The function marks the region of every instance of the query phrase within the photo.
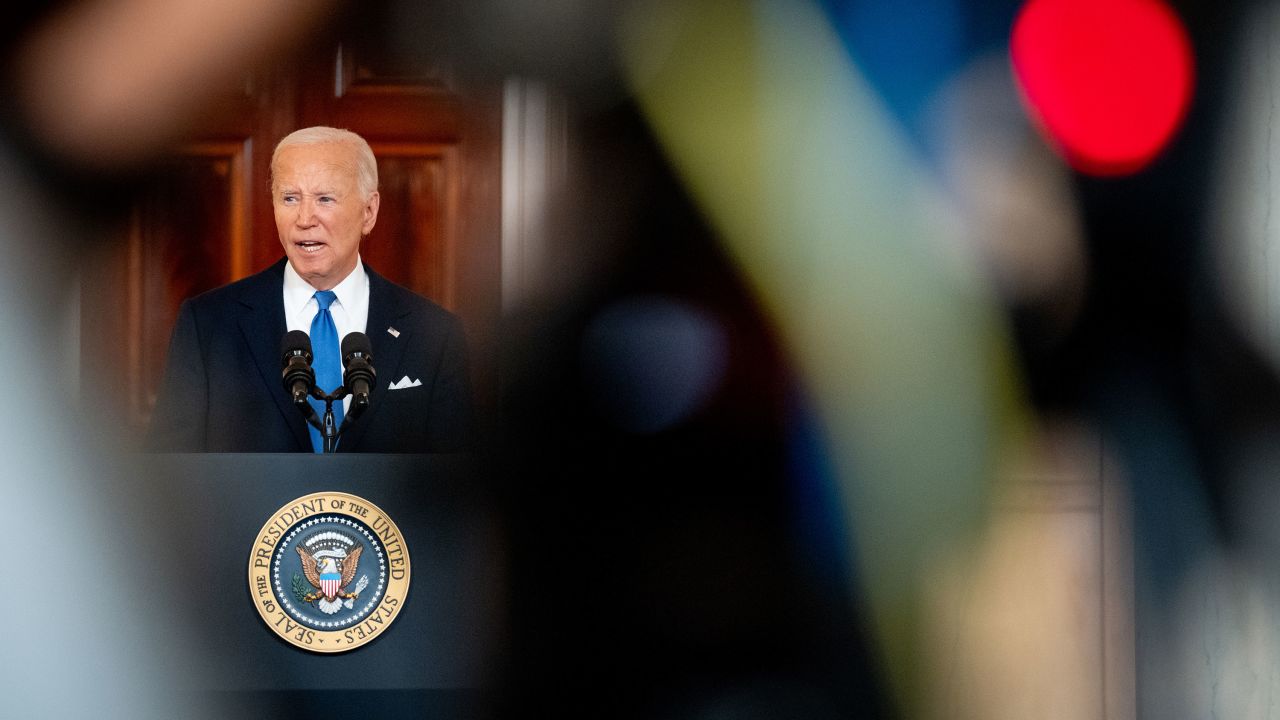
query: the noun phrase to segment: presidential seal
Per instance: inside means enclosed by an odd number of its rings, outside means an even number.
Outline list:
[[[321,492],[299,498],[279,509],[265,524],[256,539],[249,558],[248,581],[253,603],[269,628],[287,642],[305,650],[324,653],[352,650],[382,635],[403,610],[410,579],[409,555],[399,529],[381,509],[361,497],[339,492]]]

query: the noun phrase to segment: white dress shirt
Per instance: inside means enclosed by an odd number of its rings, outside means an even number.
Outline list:
[[[366,332],[369,303],[369,281],[362,262],[358,256],[356,265],[351,273],[332,289],[337,297],[329,308],[337,331],[339,342],[351,332]],[[295,271],[291,264],[286,262],[283,285],[283,302],[287,331],[300,330],[309,334],[312,322],[318,310],[318,304],[314,297],[316,290]],[[343,412],[348,411],[351,400],[349,394],[343,401]]]

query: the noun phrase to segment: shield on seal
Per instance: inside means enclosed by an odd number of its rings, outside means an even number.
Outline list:
[[[341,589],[342,581],[341,569],[338,563],[340,559],[345,559],[345,553],[330,551],[321,551],[315,555],[319,565],[319,577],[320,581],[319,588],[326,599],[332,601]]]
[[[321,591],[327,599],[332,600],[337,594],[341,577],[340,574],[336,573],[322,573],[320,577],[321,581]]]

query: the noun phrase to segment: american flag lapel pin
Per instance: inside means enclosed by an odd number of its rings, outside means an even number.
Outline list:
[[[388,327],[387,332],[394,337],[400,337],[400,332],[393,327]]]

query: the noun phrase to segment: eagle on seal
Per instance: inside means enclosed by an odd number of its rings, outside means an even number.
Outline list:
[[[343,591],[351,582],[355,575],[360,557],[363,550],[363,545],[358,544],[345,556],[329,550],[321,550],[312,556],[301,544],[295,547],[301,559],[304,575],[309,583],[319,592],[307,595],[307,602],[315,600],[320,610],[327,614],[333,615],[344,605],[350,609],[361,588],[354,593],[347,593]]]

